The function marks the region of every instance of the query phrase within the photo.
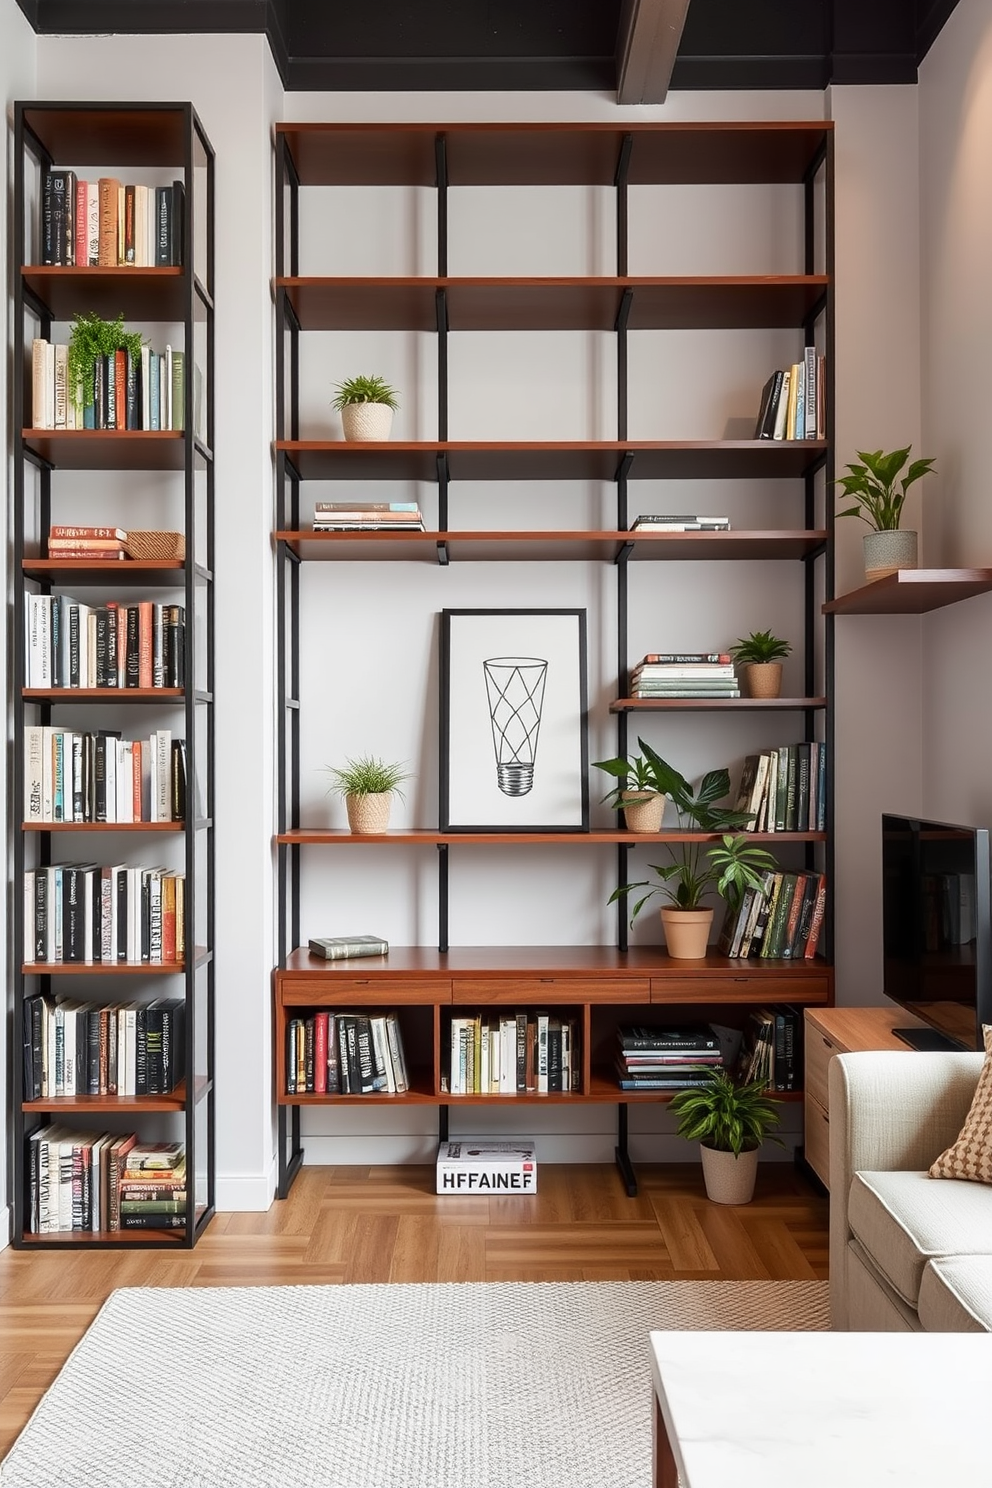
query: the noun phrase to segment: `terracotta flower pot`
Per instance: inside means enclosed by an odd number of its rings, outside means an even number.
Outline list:
[[[664,813],[666,797],[661,793],[654,792],[650,793],[633,791],[623,793],[624,801],[630,800],[630,804],[626,804],[623,809],[626,828],[632,833],[655,833],[660,831]]]
[[[706,956],[709,932],[714,914],[713,908],[686,910],[666,906],[660,910],[669,955],[675,959],[701,960]]]
[[[720,1151],[701,1144],[700,1149],[707,1197],[714,1203],[737,1205],[749,1203],[753,1196],[757,1171],[758,1149],[742,1151],[738,1157],[731,1152]]]
[[[782,670],[782,662],[748,663],[741,668],[746,695],[752,698],[777,698],[781,693]]]
[[[381,442],[389,440],[394,410],[386,404],[365,402],[346,404],[341,410],[342,423],[345,440],[356,442]]]
[[[896,529],[887,531],[874,531],[864,536],[863,543],[866,578],[871,582],[902,569],[918,567],[918,541],[916,531]]]
[[[383,834],[388,830],[392,796],[389,792],[358,795],[347,795],[345,801],[350,830],[354,833],[370,835]]]

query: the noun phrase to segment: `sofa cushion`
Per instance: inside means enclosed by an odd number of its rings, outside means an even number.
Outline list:
[[[992,1025],[983,1025],[985,1056],[971,1105],[960,1133],[954,1143],[937,1158],[928,1170],[931,1178],[945,1178],[992,1184]]]
[[[924,1328],[930,1332],[992,1331],[992,1255],[981,1256],[953,1257],[931,1261],[924,1270],[919,1291],[919,1318]]]
[[[952,1256],[992,1254],[992,1195],[983,1187],[967,1182],[932,1183],[926,1172],[856,1172],[850,1189],[849,1227],[876,1268],[904,1300],[916,1307],[923,1270],[929,1260]]]

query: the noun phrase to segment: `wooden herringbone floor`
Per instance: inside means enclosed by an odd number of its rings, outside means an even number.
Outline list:
[[[698,1165],[638,1166],[639,1196],[628,1199],[613,1168],[590,1166],[541,1166],[539,1194],[521,1198],[436,1198],[433,1168],[303,1168],[287,1201],[277,1202],[264,1214],[218,1214],[194,1251],[3,1251],[0,1255],[0,1453],[4,1453],[112,1289],[129,1286],[199,1286],[474,1281],[824,1279],[827,1273],[827,1202],[790,1165],[782,1163],[761,1168],[754,1202],[738,1209],[707,1203]]]

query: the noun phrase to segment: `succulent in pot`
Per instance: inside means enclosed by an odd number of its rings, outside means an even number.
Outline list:
[[[775,636],[771,630],[753,631],[746,637],[738,638],[737,642],[729,648],[731,655],[741,671],[747,694],[753,698],[774,698],[780,696],[782,675],[782,659],[789,655],[792,649],[791,643]]]
[[[398,406],[398,394],[380,375],[357,375],[336,385],[331,406],[341,413],[345,440],[360,442],[378,442],[388,440],[391,429],[393,413]]]
[[[391,763],[372,755],[349,758],[343,767],[326,766],[332,778],[330,789],[344,798],[351,832],[365,834],[382,834],[387,830],[393,795],[403,799],[401,783],[410,777],[401,764]]]

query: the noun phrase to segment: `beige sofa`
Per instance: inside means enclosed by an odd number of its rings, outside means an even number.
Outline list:
[[[832,1324],[834,1329],[868,1331],[992,1331],[992,1187],[983,1183],[927,1177],[928,1166],[956,1139],[969,1109],[984,1055],[889,1052],[838,1054],[829,1067],[830,1281]]]

